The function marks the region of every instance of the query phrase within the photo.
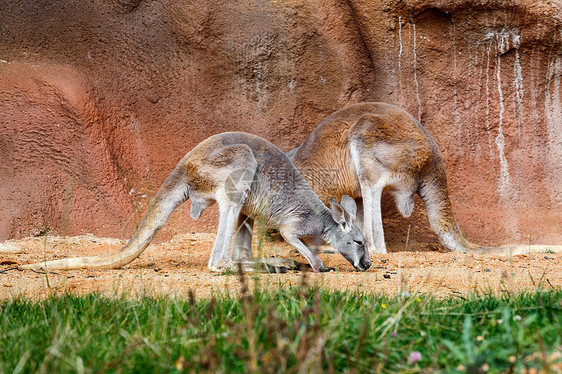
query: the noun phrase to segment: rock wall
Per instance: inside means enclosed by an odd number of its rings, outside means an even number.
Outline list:
[[[443,152],[448,172],[454,208],[462,228],[476,241],[489,244],[536,241],[547,243],[560,241],[562,234],[562,118],[560,95],[560,82],[562,70],[561,28],[562,2],[506,1],[407,1],[376,6],[367,2],[351,1],[351,5],[377,73],[376,85],[377,99],[393,102],[405,107],[434,135]]]
[[[562,57],[562,1],[398,0],[205,1],[123,0],[85,2],[74,0],[13,0],[0,9],[0,240],[50,232],[67,235],[89,232],[102,236],[127,237],[132,233],[148,201],[168,173],[188,150],[210,135],[225,131],[246,131],[260,135],[287,151],[300,143],[325,116],[347,104],[362,101],[385,101],[407,108],[434,135],[446,162],[453,207],[463,230],[472,241],[484,244],[523,243],[559,243],[562,239],[562,108],[561,96]],[[410,229],[410,247],[438,248],[419,201],[412,219],[400,218],[390,203],[385,203],[385,226],[389,248],[402,248]],[[216,212],[208,212],[199,222],[188,219],[188,203],[175,214],[161,239],[180,231],[213,230],[216,224]]]

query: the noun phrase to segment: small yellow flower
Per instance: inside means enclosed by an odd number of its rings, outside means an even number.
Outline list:
[[[186,368],[186,361],[184,357],[182,356],[180,356],[175,362],[175,366],[177,370],[182,370]]]
[[[386,307],[386,304],[382,304],[381,307],[381,308],[386,309],[387,305]]]
[[[416,300],[416,302],[420,303],[422,301],[421,298],[417,297]]]

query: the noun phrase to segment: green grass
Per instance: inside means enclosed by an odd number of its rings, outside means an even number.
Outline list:
[[[440,300],[424,295],[392,298],[301,286],[267,291],[243,291],[240,296],[219,295],[210,299],[137,298],[109,298],[94,294],[84,296],[62,295],[38,302],[20,298],[0,303],[0,373],[41,372],[49,373],[82,372],[261,372],[420,372],[424,371],[451,372],[520,372],[527,367],[541,368],[550,365],[551,354],[562,349],[562,290],[540,291],[509,296],[473,295],[467,298],[449,298]],[[409,365],[408,359],[412,351],[421,351],[421,361]]]

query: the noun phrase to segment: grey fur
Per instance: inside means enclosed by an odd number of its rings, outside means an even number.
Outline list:
[[[302,240],[306,237],[318,241],[326,240],[358,270],[366,270],[370,265],[369,255],[365,247],[364,237],[351,219],[353,214],[336,202],[332,210],[328,209],[315,194],[302,176],[283,152],[266,140],[250,134],[233,132],[215,135],[202,142],[185,156],[167,178],[150,204],[135,234],[119,252],[103,256],[64,259],[20,266],[23,269],[117,268],[129,263],[141,254],[156,234],[164,225],[175,208],[188,199],[192,202],[191,213],[194,218],[198,218],[204,209],[216,202],[219,208],[219,226],[216,239],[209,262],[209,267],[213,272],[236,268],[240,262],[248,271],[256,264],[268,263],[269,259],[255,260],[251,252],[251,243],[253,219],[261,220],[266,227],[278,229],[284,239],[300,251],[316,272],[328,270],[314,250]],[[337,224],[333,217],[335,210],[343,212],[344,219]],[[278,266],[284,262],[271,260],[269,263]]]

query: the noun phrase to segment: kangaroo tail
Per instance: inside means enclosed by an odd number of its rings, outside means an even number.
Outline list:
[[[441,243],[450,250],[464,252],[471,251],[478,246],[468,241],[464,236],[459,227],[453,212],[451,203],[449,198],[446,177],[444,167],[437,173],[432,173],[423,179],[418,188],[418,193],[425,205],[430,223],[433,230],[438,236]]]
[[[155,197],[151,200],[144,216],[134,235],[119,251],[99,256],[70,258],[39,263],[35,263],[19,266],[18,269],[49,270],[55,270],[78,269],[82,268],[91,269],[104,269],[119,268],[129,263],[138,257],[149,245],[160,229],[165,225],[174,209],[189,198],[189,191],[185,176],[185,169],[181,162],[167,178],[158,191]]]
[[[499,256],[506,256],[523,255],[537,253],[562,253],[562,245],[506,245],[508,246],[496,247],[476,247],[473,252],[484,255]]]
[[[449,199],[446,181],[445,177],[437,177],[433,175],[429,177],[424,178],[418,189],[418,193],[425,205],[427,210],[430,223],[433,230],[438,236],[442,244],[449,249],[453,251],[468,252],[484,255],[499,256],[509,256],[536,253],[557,253],[562,252],[562,245],[510,245],[498,247],[490,247],[480,246],[470,242],[465,238],[460,229],[453,213],[451,203]]]
[[[24,248],[22,248],[14,244],[6,242],[2,243],[0,243],[0,253],[8,254],[6,253],[14,254],[21,253],[25,252]]]

